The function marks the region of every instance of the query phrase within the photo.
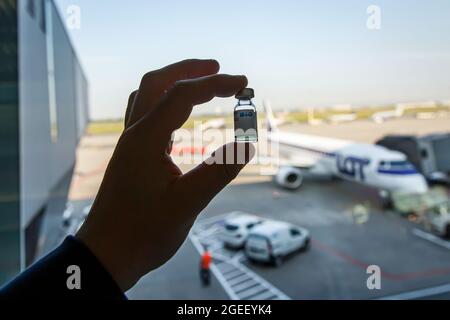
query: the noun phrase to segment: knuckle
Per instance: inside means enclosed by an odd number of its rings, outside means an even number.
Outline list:
[[[156,71],[152,71],[148,72],[142,77],[141,84],[145,86],[149,86],[150,85],[154,82],[156,77],[157,77],[158,72]]]
[[[133,103],[136,95],[137,95],[138,91],[139,90],[136,90],[132,92],[129,96],[129,103]]]
[[[187,93],[189,89],[189,85],[187,81],[180,80],[182,81],[180,81],[175,82],[175,83],[171,89],[169,95],[171,99],[171,100],[175,100],[181,98]]]
[[[187,90],[188,86],[188,82],[184,80],[178,80],[180,81],[176,81],[173,87],[173,92],[180,93],[185,92]]]

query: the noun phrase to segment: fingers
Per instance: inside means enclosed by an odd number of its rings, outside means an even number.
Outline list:
[[[215,74],[219,71],[220,67],[219,63],[214,60],[207,60],[189,59],[170,65],[162,69],[154,71],[148,73],[142,78],[138,96],[137,95],[135,106],[132,111],[129,124],[132,125],[140,119],[147,113],[152,110],[158,101],[164,96],[165,92],[173,86],[177,81],[196,78],[205,76]]]
[[[240,90],[246,87],[248,83],[246,76],[236,76],[220,74],[208,76],[191,80],[186,80],[177,82],[167,95],[166,97],[150,117],[156,117],[161,128],[166,134],[170,134],[177,129],[181,127],[188,118],[192,111],[193,106],[205,103],[211,100],[215,97],[228,97],[234,95]]]
[[[186,199],[183,205],[186,205],[186,212],[193,212],[196,214],[203,210],[214,197],[227,185],[236,178],[239,173],[251,160],[255,154],[255,148],[252,144],[230,143],[217,150],[209,159],[188,173],[178,178],[175,184],[175,193],[184,199]]]
[[[133,92],[132,92],[129,97],[126,111],[125,118],[125,129],[129,127],[129,124],[130,118],[134,104],[135,98],[138,92],[137,90]]]

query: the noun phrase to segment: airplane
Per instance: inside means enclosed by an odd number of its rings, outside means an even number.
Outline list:
[[[281,162],[274,180],[281,187],[294,190],[300,188],[303,182],[303,176],[305,172],[315,175],[341,178],[378,189],[382,197],[389,199],[393,192],[400,194],[422,194],[428,192],[428,185],[423,175],[409,162],[404,154],[397,151],[393,151],[381,146],[319,136],[284,132],[278,130],[272,108],[268,102],[264,102],[267,120],[269,142],[278,144],[280,157],[286,160]]]
[[[224,118],[215,118],[217,119],[212,119],[207,121],[201,125],[201,131],[205,131],[211,129],[222,129],[226,128],[226,122]]]
[[[373,114],[371,118],[376,123],[383,123],[390,119],[398,118],[402,116],[403,116],[404,112],[403,109],[399,108],[394,108],[396,109],[388,111],[384,111],[378,112]]]
[[[399,104],[392,110],[378,112],[373,114],[371,118],[374,122],[378,123],[382,123],[395,118],[399,118],[405,115],[405,111],[409,110],[413,110],[419,108],[436,109],[437,105],[433,100],[429,102],[414,103],[406,104]]]
[[[351,114],[338,114],[330,116],[328,118],[329,121],[334,124],[350,122],[354,121],[357,119],[357,115],[353,113],[349,113]]]

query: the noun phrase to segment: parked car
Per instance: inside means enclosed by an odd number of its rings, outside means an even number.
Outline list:
[[[303,228],[293,225],[289,223],[273,221],[266,221],[265,223],[252,229],[247,238],[245,249],[245,253],[250,261],[255,261],[269,263],[275,266],[279,266],[284,258],[297,251],[305,251],[309,249],[311,237],[309,231]]]
[[[440,236],[447,239],[450,239],[450,202],[446,202],[432,209],[427,212],[426,216],[433,230]]]
[[[222,230],[220,234],[220,238],[224,243],[225,246],[237,249],[243,248],[247,239],[248,234],[250,230],[254,227],[263,223],[265,220],[259,217],[239,212],[234,212],[231,217],[225,220]]]

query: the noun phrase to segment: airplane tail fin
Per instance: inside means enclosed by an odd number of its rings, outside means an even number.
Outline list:
[[[269,132],[277,131],[278,130],[275,117],[274,116],[271,105],[269,101],[265,100],[263,103],[263,106],[265,110],[266,114],[266,120],[267,128]]]

